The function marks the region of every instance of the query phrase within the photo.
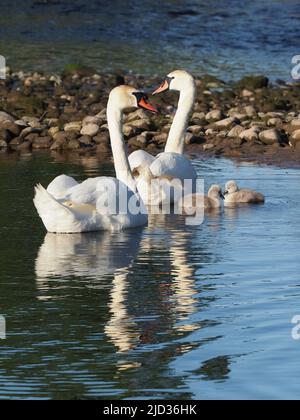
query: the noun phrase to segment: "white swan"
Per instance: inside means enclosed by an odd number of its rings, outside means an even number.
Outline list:
[[[153,112],[157,112],[147,101],[146,95],[129,86],[119,86],[110,93],[107,109],[107,115],[116,174],[116,178],[102,177],[88,179],[79,185],[73,178],[63,175],[58,177],[49,185],[47,191],[39,184],[35,189],[34,204],[48,232],[57,233],[75,233],[104,230],[120,230],[146,225],[148,218],[146,208],[142,202],[136,188],[136,184],[130,169],[127,153],[122,132],[122,119],[124,110],[129,108],[138,107],[144,108]],[[121,198],[123,202],[120,210],[120,203]]]
[[[197,177],[196,172],[190,161],[183,156],[184,146],[184,139],[190,116],[195,101],[196,91],[195,81],[191,75],[185,71],[177,70],[169,74],[163,83],[153,94],[157,94],[169,90],[176,91],[180,93],[178,108],[172,124],[164,152],[155,157],[148,153],[142,150],[135,151],[129,157],[130,166],[136,178],[138,190],[145,204],[157,205],[172,202],[174,197],[168,195],[170,183],[174,180],[179,180],[179,190],[182,189],[182,184],[184,180],[192,180],[193,184]],[[178,196],[182,196],[183,194],[179,192]]]

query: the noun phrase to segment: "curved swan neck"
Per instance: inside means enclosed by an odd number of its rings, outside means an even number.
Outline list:
[[[174,118],[170,131],[165,149],[165,152],[171,152],[176,153],[183,154],[184,148],[185,134],[189,121],[189,117],[193,109],[196,93],[196,89],[194,81],[193,81],[188,88],[186,88],[181,91],[177,111]]]
[[[116,106],[110,99],[107,108],[107,118],[111,142],[111,146],[116,174],[117,179],[124,183],[130,189],[136,193],[136,185],[131,171],[126,148],[123,135],[122,128],[123,111]]]

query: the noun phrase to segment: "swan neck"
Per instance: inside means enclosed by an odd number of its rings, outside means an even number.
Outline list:
[[[107,117],[110,136],[113,157],[116,174],[116,178],[125,184],[130,189],[136,193],[136,185],[133,176],[131,172],[130,166],[128,158],[127,148],[125,144],[122,128],[123,112],[110,101],[109,100],[107,110]]]
[[[183,154],[184,150],[185,140],[185,135],[189,122],[189,118],[194,106],[196,91],[195,85],[193,82],[190,87],[185,89],[181,91],[177,110],[171,127],[166,146],[165,152],[171,152],[176,153]]]

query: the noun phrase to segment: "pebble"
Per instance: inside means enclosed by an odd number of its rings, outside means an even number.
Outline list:
[[[34,141],[32,145],[33,149],[47,149],[51,147],[52,141],[51,137],[47,136],[48,137],[39,137]]]
[[[81,136],[79,139],[78,139],[80,143],[87,146],[91,146],[93,144],[93,140],[90,136],[86,135]]]
[[[193,125],[193,126],[188,127],[187,131],[195,135],[199,135],[203,131],[202,127],[197,125]]]
[[[161,134],[157,134],[152,137],[152,141],[159,144],[165,144],[167,142],[168,134],[166,133],[159,133]]]
[[[81,146],[79,141],[75,139],[71,140],[68,144],[68,149],[79,149]]]
[[[0,112],[0,123],[7,122],[7,121],[12,122],[14,122],[14,118],[12,116],[5,112],[1,111]]]
[[[130,122],[129,125],[142,130],[148,130],[150,126],[150,121],[147,119],[138,119],[140,120],[135,120]]]
[[[296,125],[296,127],[299,126],[300,128],[300,118],[296,118],[298,119],[293,119],[291,122],[291,126],[295,127]]]
[[[41,129],[30,127],[26,127],[28,128],[23,129],[20,134],[21,139],[22,138],[25,138],[28,134],[33,133],[38,133],[42,130]]]
[[[8,147],[8,143],[4,140],[0,139],[0,149],[6,149]]]
[[[204,152],[205,151],[209,151],[215,148],[215,145],[211,143],[207,144],[206,143],[203,147]]]
[[[144,110],[143,109],[139,109],[129,114],[128,115],[126,119],[127,122],[133,122],[139,119],[146,120],[148,120],[148,116]]]
[[[64,126],[64,130],[65,132],[70,131],[80,132],[80,131],[82,127],[82,123],[80,122],[69,122],[71,123],[66,123]]]
[[[242,132],[244,132],[244,128],[241,126],[240,125],[236,125],[236,126],[232,128],[229,132],[227,136],[230,138],[234,138],[239,137]]]
[[[96,135],[93,139],[96,144],[105,144],[109,145],[110,143],[110,139],[109,132],[107,131],[103,131]]]
[[[244,107],[244,112],[245,112],[247,116],[252,118],[256,116],[257,115],[255,107],[251,105]]]
[[[99,126],[99,127],[103,124],[103,120],[100,118],[96,116],[88,116],[84,118],[82,124],[84,126],[91,124],[94,124]]]
[[[272,129],[263,131],[259,134],[259,138],[261,142],[267,145],[271,145],[277,143],[281,143],[282,137],[280,133],[277,129]]]
[[[80,132],[82,136],[88,136],[93,137],[97,135],[100,129],[99,125],[93,123],[89,123],[89,124],[83,126]]]
[[[217,128],[230,128],[233,124],[237,122],[237,120],[235,118],[231,117],[224,119],[215,123],[214,122],[214,127]]]
[[[221,120],[223,116],[223,114],[221,110],[215,110],[208,112],[205,117],[205,119],[209,122],[216,122]]]
[[[245,98],[248,98],[253,96],[254,94],[253,92],[247,89],[244,89],[242,92],[241,96]]]
[[[298,130],[297,130],[293,133],[292,138],[295,140],[300,140],[300,129]]]
[[[219,132],[213,129],[214,128],[210,128],[206,130],[205,133],[206,136],[212,136],[217,134]]]
[[[267,123],[268,127],[269,126],[279,127],[282,126],[283,123],[281,118],[276,117],[274,118],[270,118]]]
[[[27,116],[25,116],[21,118],[27,125],[33,128],[41,128],[41,123],[38,118]]]
[[[259,130],[257,127],[253,127],[249,129],[244,131],[239,135],[240,139],[248,141],[253,141],[258,140],[258,136]]]
[[[59,128],[60,127],[52,127],[48,130],[48,134],[52,137],[53,137],[60,131]]]

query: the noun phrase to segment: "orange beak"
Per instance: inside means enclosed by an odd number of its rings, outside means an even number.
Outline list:
[[[148,110],[154,113],[158,113],[159,111],[155,108],[143,98],[142,98],[139,103],[139,105],[140,107]]]
[[[165,80],[160,86],[157,90],[154,91],[152,95],[155,95],[163,92],[169,90],[169,84],[167,80]]]

